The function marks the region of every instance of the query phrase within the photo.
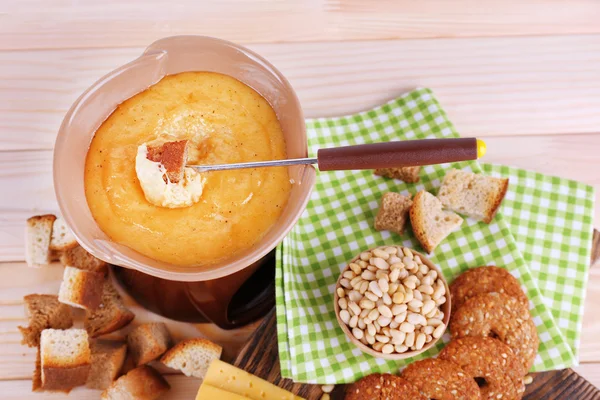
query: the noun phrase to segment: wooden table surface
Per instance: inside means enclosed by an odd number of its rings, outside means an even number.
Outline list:
[[[65,112],[82,91],[107,72],[137,57],[154,39],[177,34],[204,34],[243,43],[267,58],[287,76],[298,93],[307,117],[340,115],[369,108],[421,85],[432,88],[462,135],[484,137],[490,150],[484,161],[511,165],[582,181],[596,186],[595,226],[600,227],[600,2],[593,0],[418,0],[321,0],[135,1],[4,0],[0,2],[0,392],[5,399],[63,398],[59,395],[29,394],[34,352],[19,345],[20,339],[16,326],[25,323],[22,296],[34,292],[56,293],[63,271],[57,266],[32,271],[24,266],[24,220],[33,214],[57,210],[52,183],[52,150],[55,136]],[[590,271],[579,366],[573,369],[600,387],[600,265]],[[201,334],[224,343],[227,357],[233,357],[254,326],[227,333],[210,326],[169,323],[177,338]],[[199,381],[171,374],[167,375],[174,388],[166,399],[192,399]],[[98,398],[98,392],[77,389],[71,398]],[[134,305],[139,320],[160,319]]]

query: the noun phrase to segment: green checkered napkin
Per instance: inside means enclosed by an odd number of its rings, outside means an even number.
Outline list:
[[[372,227],[381,194],[388,191],[413,194],[422,189],[436,192],[447,169],[454,167],[481,173],[481,168],[476,161],[460,163],[423,167],[419,184],[406,184],[374,176],[371,171],[341,171],[320,173],[310,202],[302,217],[279,248],[276,282],[278,337],[282,376],[302,382],[323,383],[340,383],[351,382],[369,373],[395,371],[413,360],[438,354],[442,344],[411,360],[394,362],[368,356],[351,344],[337,324],[333,304],[333,293],[338,275],[348,260],[364,249],[392,243],[421,249],[410,231],[402,237],[388,232],[377,232]],[[504,266],[523,283],[532,306],[531,310],[540,338],[540,346],[534,367],[535,371],[564,368],[575,364],[574,354],[553,319],[502,215],[498,214],[490,225],[466,219],[460,230],[449,236],[429,258],[441,268],[449,281],[469,267],[494,264]],[[385,141],[459,136],[429,89],[419,89],[373,110],[347,117],[309,120],[307,124],[310,154],[321,148]]]
[[[583,311],[593,234],[594,187],[578,182],[506,166],[482,164],[483,173],[490,175],[510,178],[510,185],[502,206],[502,213],[534,279],[537,283],[545,302],[577,359],[579,351],[579,343],[582,326]]]

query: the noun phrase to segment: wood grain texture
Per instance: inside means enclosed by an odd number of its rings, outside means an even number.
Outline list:
[[[110,0],[101,2],[57,0],[50,2],[43,0],[7,0],[0,7],[0,49],[61,48],[141,46],[165,36],[183,34],[209,35],[240,42],[295,42],[302,41],[388,39],[560,34],[599,33],[600,4],[592,0],[575,0],[567,2],[559,0],[515,0],[493,1],[458,0],[450,3],[444,0],[411,1],[407,0],[386,0],[374,2],[355,0],[291,0],[269,1],[220,0],[204,1],[184,0],[168,5],[159,0],[125,2]]]
[[[371,108],[417,87],[431,87],[463,136],[480,136],[597,133],[600,126],[600,43],[600,35],[567,36],[374,41],[331,43],[254,44],[249,47],[266,57],[287,76],[297,91],[307,117],[343,115]],[[0,150],[51,149],[62,119],[68,108],[83,91],[107,72],[139,56],[143,47],[127,48],[75,49],[17,51],[0,51]]]

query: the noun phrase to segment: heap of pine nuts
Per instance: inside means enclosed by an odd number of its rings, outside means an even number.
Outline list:
[[[392,246],[388,246],[361,253],[357,260],[349,264],[344,271],[336,289],[340,311],[339,316],[342,322],[348,326],[355,338],[376,351],[386,354],[420,350],[429,342],[442,336],[446,328],[443,322],[444,314],[439,307],[446,302],[446,288],[436,270],[430,268],[408,248]]]

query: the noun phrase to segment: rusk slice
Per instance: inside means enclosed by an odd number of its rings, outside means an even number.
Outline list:
[[[203,379],[209,366],[213,360],[220,358],[222,350],[220,346],[208,340],[200,338],[196,338],[180,342],[164,354],[161,359],[162,363],[171,368],[180,370],[187,376],[192,376]]]
[[[35,216],[28,219],[26,225],[26,261],[28,266],[33,267],[40,267],[49,264],[51,261],[51,255],[50,246],[54,221],[56,220],[56,216],[49,214],[45,215]]]

